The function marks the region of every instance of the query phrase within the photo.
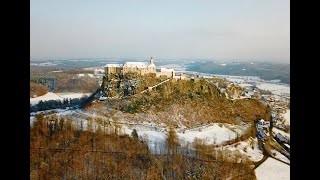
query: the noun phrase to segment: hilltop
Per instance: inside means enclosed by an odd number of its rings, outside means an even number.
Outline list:
[[[158,123],[170,124],[176,127],[192,127],[204,124],[213,123],[218,123],[241,124],[241,122],[252,122],[258,119],[270,120],[270,113],[266,106],[260,103],[258,99],[238,99],[232,100],[226,97],[226,94],[221,92],[221,91],[212,80],[202,79],[194,81],[188,80],[171,80],[151,90],[144,93],[138,93],[147,87],[148,87],[158,83],[164,80],[149,76],[138,79],[132,78],[130,80],[135,80],[138,82],[135,88],[136,93],[129,96],[123,99],[113,99],[103,103],[101,106],[108,109],[109,112],[121,112],[123,116],[134,117],[133,119],[140,119],[137,117],[144,117],[144,119],[152,119]],[[105,83],[113,84],[111,86],[105,85],[108,89],[109,95],[115,95],[119,92],[125,91],[124,87],[116,83],[109,83],[113,80]],[[235,91],[233,86],[229,86],[228,90]],[[120,89],[120,90],[116,88],[117,85]]]

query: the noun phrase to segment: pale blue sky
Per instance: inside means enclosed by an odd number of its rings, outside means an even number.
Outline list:
[[[44,57],[60,57],[64,58],[81,57],[142,58],[146,59],[152,56],[156,58],[203,58],[223,60],[264,60],[290,62],[290,0],[173,0],[31,0],[30,25],[30,49],[31,57],[37,58]]]

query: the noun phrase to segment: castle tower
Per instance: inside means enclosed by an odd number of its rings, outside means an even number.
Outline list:
[[[149,61],[149,65],[147,67],[147,73],[156,73],[156,67],[154,63],[154,59],[151,57]]]
[[[149,63],[150,64],[154,64],[154,60],[151,56]]]

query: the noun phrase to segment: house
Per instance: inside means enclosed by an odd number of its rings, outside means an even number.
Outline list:
[[[175,72],[174,69],[162,68],[161,68],[157,70],[156,73],[156,77],[165,76],[172,78],[176,77],[175,76]]]

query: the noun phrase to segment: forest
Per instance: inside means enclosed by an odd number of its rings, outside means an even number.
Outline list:
[[[153,154],[148,150],[148,146],[145,139],[137,136],[136,130],[132,130],[132,136],[120,134],[116,126],[111,126],[106,122],[102,122],[98,127],[95,122],[96,120],[92,118],[87,119],[88,123],[85,128],[82,123],[77,123],[72,117],[58,118],[54,115],[50,116],[37,115],[36,119],[30,128],[30,179],[228,179],[256,179],[253,169],[253,163],[246,159],[244,159],[240,162],[235,159],[228,159],[228,154],[214,149],[203,144],[195,139],[193,151],[196,153],[192,156],[184,151],[180,151],[176,133],[172,127],[168,130],[163,152],[159,154]]]
[[[54,80],[54,84],[49,88],[54,92],[56,93],[67,92],[90,93],[94,91],[98,88],[100,87],[100,86],[95,78],[87,77],[78,77],[77,74],[86,73],[93,73],[93,71],[72,69],[73,70],[66,70],[62,72],[50,72],[42,70],[32,70],[30,74],[30,79],[34,81],[30,83],[37,83],[38,85],[42,83],[41,79],[46,79],[49,77]],[[43,84],[41,85],[45,85],[47,84]]]

